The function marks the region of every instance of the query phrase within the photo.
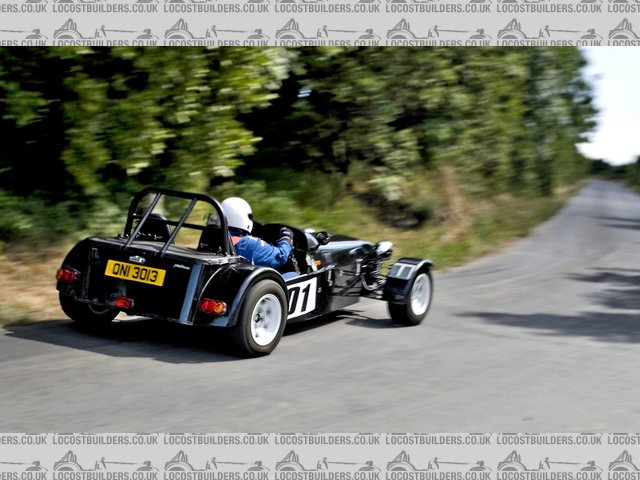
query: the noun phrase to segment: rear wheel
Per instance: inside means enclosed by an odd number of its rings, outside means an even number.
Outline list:
[[[388,306],[393,323],[411,326],[420,324],[426,316],[430,307],[433,291],[433,283],[430,271],[419,272],[413,281],[409,291],[409,294],[405,304],[397,304],[389,303]]]
[[[103,326],[108,324],[118,315],[118,310],[110,308],[94,306],[80,302],[65,294],[59,292],[59,297],[61,308],[68,317],[77,323],[88,326]]]
[[[287,313],[285,292],[279,284],[271,280],[263,280],[254,285],[246,296],[237,321],[231,332],[231,338],[243,355],[252,357],[266,355],[274,350],[281,338],[285,327]]]

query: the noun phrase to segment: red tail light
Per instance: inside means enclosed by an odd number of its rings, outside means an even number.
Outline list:
[[[59,268],[56,274],[56,279],[59,281],[70,284],[74,282],[78,278],[78,274],[76,271],[66,268]]]
[[[224,315],[227,310],[227,306],[225,302],[205,298],[201,300],[198,307],[199,311],[208,314]]]
[[[126,297],[120,296],[116,296],[113,302],[113,305],[118,308],[124,310],[128,310],[132,309],[134,303],[132,299]]]

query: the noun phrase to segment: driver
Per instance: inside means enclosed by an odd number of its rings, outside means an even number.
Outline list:
[[[291,253],[293,244],[293,232],[286,227],[281,229],[280,233],[281,237],[275,246],[270,244],[259,238],[249,235],[253,228],[253,217],[251,207],[244,199],[237,197],[231,197],[224,200],[221,205],[227,219],[229,232],[237,254],[246,258],[254,264],[274,268],[280,267],[286,263]]]

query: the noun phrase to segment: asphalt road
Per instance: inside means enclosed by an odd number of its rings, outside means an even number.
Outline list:
[[[360,432],[383,431],[504,431],[640,431],[640,383],[640,197],[615,184],[593,181],[550,221],[536,229],[531,236],[494,255],[445,273],[436,272],[436,297],[427,322],[412,328],[391,327],[384,303],[364,301],[354,311],[326,321],[289,330],[272,356],[244,361],[221,352],[214,339],[188,328],[147,320],[115,323],[109,335],[95,335],[78,330],[67,320],[58,319],[38,325],[8,328],[0,334],[0,431],[347,431]]]

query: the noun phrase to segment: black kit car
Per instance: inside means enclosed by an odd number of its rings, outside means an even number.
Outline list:
[[[228,332],[238,351],[245,356],[267,355],[276,347],[287,323],[304,321],[343,309],[364,297],[387,301],[392,322],[405,325],[417,325],[427,316],[432,296],[431,260],[403,258],[392,264],[386,276],[382,273],[383,263],[392,256],[391,242],[374,243],[324,232],[315,233],[280,224],[255,224],[252,234],[269,242],[277,241],[284,226],[294,231],[294,248],[286,264],[276,270],[256,265],[235,253],[223,211],[219,203],[209,195],[181,192],[159,188],[147,188],[135,195],[130,206],[124,232],[114,237],[90,237],[80,242],[68,253],[56,275],[62,310],[74,321],[89,325],[110,323],[118,313],[163,319],[187,325],[217,327]],[[167,202],[178,200],[186,205],[178,219],[171,220],[158,213]],[[177,246],[176,239],[181,230],[195,231],[199,239],[193,247]],[[205,222],[192,222],[197,205],[204,205],[212,211]],[[283,279],[284,272],[297,272],[293,278]]]

